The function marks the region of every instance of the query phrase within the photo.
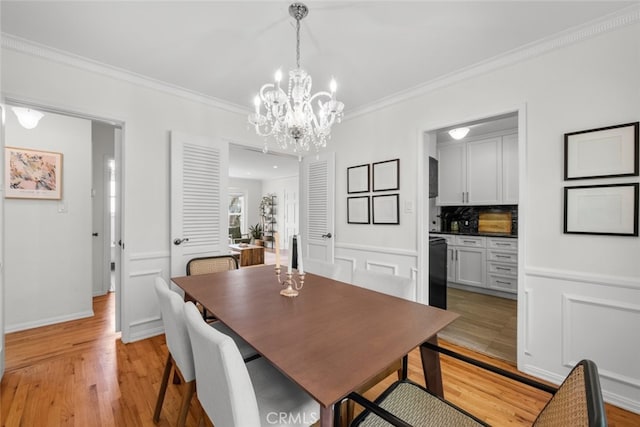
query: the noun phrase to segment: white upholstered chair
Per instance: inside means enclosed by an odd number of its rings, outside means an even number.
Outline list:
[[[334,263],[331,263],[314,259],[304,258],[303,263],[305,271],[311,273],[321,276],[333,279],[334,280],[339,280],[341,270],[340,266]]]
[[[173,367],[184,384],[184,392],[178,419],[177,426],[184,426],[193,394],[195,390],[195,369],[189,336],[184,318],[183,299],[179,294],[171,290],[164,279],[157,277],[155,283],[155,287],[159,302],[164,326],[167,346],[169,351],[155,408],[153,420],[156,424],[159,420],[168,382]],[[257,352],[243,340],[238,337],[228,328],[219,321],[207,327],[214,328],[222,333],[231,334],[235,337],[241,350],[242,357],[249,359]]]
[[[280,373],[263,358],[258,359],[245,364],[233,340],[208,326],[193,303],[187,302],[184,306],[186,320],[194,356],[196,376],[198,384],[198,398],[207,415],[216,427],[306,426],[315,423],[319,418],[319,404],[300,388]]]

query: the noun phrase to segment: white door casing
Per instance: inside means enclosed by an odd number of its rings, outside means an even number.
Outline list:
[[[199,136],[188,135],[183,133],[171,131],[171,276],[182,276],[186,274],[186,263],[192,258],[229,253],[228,241],[228,143]]]
[[[301,176],[300,209],[301,229],[303,248],[303,257],[332,263],[334,258],[334,231],[335,159],[335,152],[328,152],[315,155],[310,155],[304,158],[301,164]]]

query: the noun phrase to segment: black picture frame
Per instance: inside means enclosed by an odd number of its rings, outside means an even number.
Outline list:
[[[358,196],[354,197],[347,197],[347,224],[370,224],[370,209],[369,196]]]
[[[382,195],[376,195],[372,196],[372,202],[373,224],[386,225],[399,225],[399,194]]]
[[[617,184],[564,187],[564,234],[577,234],[638,237],[638,214],[639,190],[640,184],[636,182]],[[614,223],[617,218],[618,224]]]
[[[373,164],[372,192],[399,190],[400,186],[400,178],[399,171],[400,159],[393,159],[374,163]]]
[[[584,179],[607,178],[631,176],[639,176],[640,166],[638,153],[640,149],[640,121],[623,124],[574,132],[564,134],[564,181]]]
[[[370,164],[362,164],[364,165],[353,166],[347,168],[347,193],[351,194],[369,192],[370,190],[369,184],[370,180]]]

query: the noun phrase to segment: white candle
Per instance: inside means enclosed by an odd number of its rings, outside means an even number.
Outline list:
[[[280,266],[280,249],[279,238],[279,234],[280,233],[276,232],[274,234],[275,245],[276,263],[276,268],[279,268]]]
[[[287,273],[292,273],[292,268],[293,248],[293,234],[290,238],[289,251],[290,257],[289,255],[288,264],[288,268]]]
[[[304,271],[303,269],[302,252],[301,235],[297,235],[297,247],[298,267],[298,273],[303,275]]]

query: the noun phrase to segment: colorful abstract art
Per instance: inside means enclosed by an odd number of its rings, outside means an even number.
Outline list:
[[[55,199],[61,199],[62,193],[62,153],[57,153],[10,147],[6,147],[5,152],[5,198]]]

